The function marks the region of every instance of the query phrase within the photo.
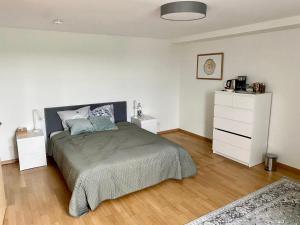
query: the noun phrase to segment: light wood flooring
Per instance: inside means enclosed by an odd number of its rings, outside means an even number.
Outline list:
[[[5,225],[73,225],[127,224],[131,225],[154,224],[170,225],[183,224],[209,212],[225,205],[266,185],[279,179],[283,176],[288,176],[294,179],[300,179],[300,175],[288,170],[279,168],[277,172],[269,173],[264,170],[262,164],[250,169],[232,161],[213,154],[210,143],[195,137],[179,132],[172,132],[163,136],[185,147],[192,156],[198,167],[198,173],[196,177],[184,179],[183,181],[169,180],[155,186],[128,195],[115,200],[104,201],[96,210],[78,218],[74,218],[68,215],[68,205],[71,195],[59,171],[53,162],[49,163],[48,167],[37,168],[20,173],[17,163],[3,166],[3,170],[7,202],[8,206],[4,222]]]

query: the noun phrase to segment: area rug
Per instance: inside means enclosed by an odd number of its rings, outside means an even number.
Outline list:
[[[280,225],[300,225],[300,183],[284,178],[263,188],[249,195],[208,214],[189,223],[186,225]]]

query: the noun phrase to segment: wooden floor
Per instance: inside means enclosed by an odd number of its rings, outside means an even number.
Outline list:
[[[211,150],[211,144],[203,140],[178,132],[163,135],[163,136],[185,147],[189,152],[199,168],[197,176],[180,181],[170,180],[155,186],[117,199],[104,202],[94,211],[78,218],[68,216],[68,205],[71,195],[54,163],[50,162],[48,167],[39,168],[20,173],[18,169],[18,164],[12,164],[3,166],[6,195],[8,204],[4,225],[28,225],[32,224],[37,225],[63,225],[75,224],[73,225],[127,224],[131,225],[154,224],[173,225],[186,223],[200,216],[225,205],[266,185],[279,179],[283,176],[288,176],[294,179],[300,179],[300,175],[280,168],[277,172],[269,173],[265,171],[261,165],[250,169],[234,162],[213,154]]]

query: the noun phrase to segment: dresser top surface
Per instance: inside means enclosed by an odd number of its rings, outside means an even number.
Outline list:
[[[221,90],[222,91],[218,90],[220,91],[215,91],[215,93],[220,94],[232,95],[247,96],[255,96],[268,95],[272,95],[272,93],[270,92],[260,93],[248,92],[244,91],[246,92],[233,92]]]

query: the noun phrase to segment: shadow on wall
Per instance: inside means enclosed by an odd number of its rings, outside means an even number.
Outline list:
[[[205,119],[204,130],[204,136],[210,138],[214,137],[213,136],[213,124],[214,106],[214,91],[210,91],[206,93],[205,98],[205,111],[204,115]]]

